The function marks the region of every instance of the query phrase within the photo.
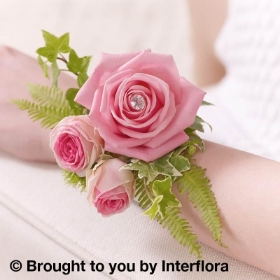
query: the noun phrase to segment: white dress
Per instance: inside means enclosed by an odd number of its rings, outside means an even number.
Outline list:
[[[206,90],[207,94],[205,99],[214,103],[216,107],[200,109],[200,115],[213,125],[214,129],[212,133],[208,130],[204,136],[206,139],[276,160],[280,162],[280,54],[280,0],[234,0],[230,2],[228,17],[216,43],[216,53],[226,67],[227,74],[221,82]]]

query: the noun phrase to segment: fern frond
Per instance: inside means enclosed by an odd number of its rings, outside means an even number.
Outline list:
[[[219,245],[224,246],[222,243],[222,223],[219,214],[217,203],[213,193],[210,188],[211,188],[210,180],[205,176],[205,170],[198,166],[193,165],[190,170],[184,172],[182,177],[181,177],[176,181],[178,189],[180,193],[184,193],[188,190],[188,196],[191,202],[200,214],[201,218],[205,224],[212,234],[213,238]]]
[[[171,234],[180,244],[189,248],[190,253],[195,254],[199,259],[202,256],[201,247],[198,242],[195,234],[191,231],[191,227],[188,222],[184,219],[180,217],[180,207],[168,207],[166,210],[166,217],[161,219],[161,215],[157,215],[156,220],[161,224],[163,228],[168,228]],[[145,210],[151,207],[153,202],[148,193],[147,188],[143,179],[136,178],[136,192],[135,196],[137,199],[140,207]]]
[[[38,103],[38,105],[48,105],[55,106],[59,108],[70,108],[69,104],[67,100],[64,95],[63,91],[58,88],[54,87],[48,88],[50,87],[36,84],[29,84],[28,86],[30,94],[34,101]]]
[[[66,108],[60,108],[55,106],[49,105],[38,105],[34,103],[27,100],[13,100],[13,103],[17,105],[19,109],[27,111],[30,117],[33,121],[41,120],[41,123],[42,127],[48,128],[52,128],[59,122],[64,118],[74,114],[73,113],[70,107]]]
[[[62,171],[64,179],[67,185],[78,188],[82,189],[81,190],[81,191],[85,191],[86,187],[86,177],[79,177],[76,173],[70,172],[66,170],[63,169]]]
[[[181,212],[179,207],[171,207],[166,209],[166,216],[163,220],[158,214],[157,218],[158,222],[162,225],[163,228],[168,228],[172,236],[182,245],[188,247],[190,253],[195,255],[199,258],[202,258],[202,253],[200,244],[198,243],[197,236],[192,232],[191,227],[187,220],[183,218],[180,217]]]
[[[144,210],[145,210],[151,206],[152,205],[152,201],[149,196],[147,192],[147,191],[144,180],[142,179],[137,178],[136,181],[136,191],[135,196],[137,199],[140,207]]]

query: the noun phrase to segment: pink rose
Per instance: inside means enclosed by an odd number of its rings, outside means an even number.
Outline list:
[[[103,141],[95,127],[92,124],[88,117],[89,116],[73,116],[67,117],[60,121],[51,132],[50,137],[50,146],[54,153],[57,162],[60,167],[71,172],[76,172],[81,177],[86,175],[86,170],[91,168],[94,162],[95,162],[102,152]]]
[[[205,93],[179,75],[178,70],[171,55],[156,54],[147,50],[140,53],[114,54],[102,54],[101,59],[94,72],[79,92],[75,100],[90,110],[89,116],[105,142],[105,150],[127,156],[141,159],[145,161],[151,161],[164,155],[190,139],[183,130],[193,124],[196,114]]]
[[[134,197],[134,193],[135,183],[133,174],[131,170],[121,169],[125,164],[124,162],[116,158],[106,161],[95,170],[91,170],[87,172],[87,179],[88,201],[96,207],[98,212],[105,216],[109,216],[115,214],[120,213],[127,209],[131,203]]]

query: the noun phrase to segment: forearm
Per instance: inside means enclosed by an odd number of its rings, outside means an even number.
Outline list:
[[[190,11],[192,43],[194,56],[194,72],[197,85],[204,86],[218,82],[225,74],[225,70],[221,63],[216,56],[214,46],[217,37],[225,20],[227,11],[227,0],[217,0],[213,1],[205,0],[188,0],[189,9]]]
[[[280,163],[266,159],[241,151],[233,149],[210,142],[206,142],[206,153],[197,153],[196,158],[198,165],[207,168],[207,174],[211,180],[212,185],[212,189],[215,194],[220,210],[223,226],[223,242],[229,247],[226,249],[222,248],[213,241],[209,233],[201,222],[199,217],[194,208],[189,204],[188,199],[180,197],[183,205],[183,213],[191,221],[194,229],[198,234],[200,241],[226,254],[276,275],[280,277],[280,242],[279,238],[280,234]]]
[[[28,83],[46,85],[51,86],[51,81],[45,78],[40,68],[35,59],[25,55],[18,51],[4,46],[0,46],[0,134],[0,150],[4,151],[26,160],[50,162],[55,162],[54,157],[49,147],[49,136],[50,130],[42,128],[38,122],[32,122],[28,116],[27,112],[20,111],[11,101],[15,99],[30,99],[30,95],[28,89]],[[71,77],[62,73],[60,76],[59,84],[62,90],[76,86],[76,81]]]

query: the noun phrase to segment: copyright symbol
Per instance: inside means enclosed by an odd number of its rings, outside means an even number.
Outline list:
[[[10,265],[10,269],[15,272],[17,272],[21,270],[22,268],[22,263],[20,261],[16,260],[15,260],[11,262]]]

